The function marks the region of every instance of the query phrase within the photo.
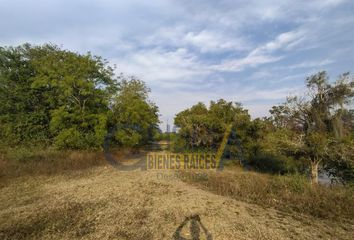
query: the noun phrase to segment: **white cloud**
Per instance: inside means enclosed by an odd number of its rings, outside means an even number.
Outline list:
[[[283,56],[276,56],[272,54],[279,50],[289,50],[293,47],[300,43],[304,38],[304,34],[300,31],[291,31],[289,32],[282,33],[276,37],[273,41],[268,42],[263,45],[252,50],[246,57],[238,59],[229,59],[224,61],[220,64],[215,65],[210,68],[219,71],[223,71],[238,72],[243,70],[248,67],[255,67],[263,64],[276,62],[283,58]]]
[[[268,42],[262,46],[259,47],[253,50],[250,54],[251,56],[256,55],[260,55],[273,52],[279,50],[290,50],[302,41],[303,41],[305,37],[304,38],[305,33],[301,30],[295,30],[293,31],[285,32],[280,34],[272,41]]]
[[[245,68],[250,67],[255,67],[260,65],[263,64],[275,62],[281,59],[283,57],[278,57],[267,55],[250,55],[249,53],[249,55],[245,57],[240,59],[230,60],[226,60],[221,63],[216,65],[210,66],[210,69],[212,69],[216,71],[235,72],[239,72],[244,70]]]
[[[158,48],[136,52],[120,59],[115,59],[114,62],[118,66],[117,70],[137,75],[150,82],[159,81],[170,84],[177,80],[182,81],[191,79],[193,77],[205,76],[214,72],[239,72],[248,67],[256,67],[263,64],[279,61],[284,56],[274,56],[273,52],[283,49],[289,49],[289,47],[300,41],[303,37],[300,31],[284,32],[277,36],[274,40],[252,50],[246,57],[238,59],[227,59],[218,64],[209,64],[201,63],[198,56],[192,54],[185,48],[180,48],[174,51],[168,51]],[[221,43],[221,39],[219,39],[212,34],[207,32],[202,32],[196,35],[188,33],[184,39],[188,42],[205,47],[206,49],[225,48],[236,48],[237,44],[229,42]],[[171,36],[171,32],[167,31],[167,36]]]
[[[218,29],[220,30],[210,28],[201,30],[195,30],[185,25],[181,25],[177,26],[158,29],[146,38],[143,42],[144,46],[168,45],[176,48],[185,47],[183,48],[191,47],[195,47],[203,53],[210,53],[232,51],[243,51],[251,49],[250,42],[245,39],[240,34],[234,33],[230,34],[225,32],[224,29]]]
[[[173,86],[172,84],[189,80],[193,77],[200,76],[205,76],[211,72],[199,63],[197,57],[188,52],[186,49],[181,48],[174,51],[168,51],[157,48],[153,49],[140,51],[126,55],[126,56],[112,61],[117,65],[118,71],[121,71],[127,74],[135,75],[151,83],[157,83]]]
[[[246,50],[250,48],[249,44],[245,40],[240,37],[236,37],[232,38],[221,32],[215,32],[207,30],[205,30],[198,32],[189,32],[185,35],[183,40],[188,44],[198,47],[202,52],[206,52],[229,51],[242,51]]]
[[[294,64],[286,67],[284,68],[291,69],[308,68],[316,68],[325,66],[335,62],[334,60],[328,59],[323,59],[325,60],[311,61],[305,61],[300,63]]]

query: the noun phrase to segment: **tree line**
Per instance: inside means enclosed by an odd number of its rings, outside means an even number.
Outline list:
[[[154,140],[160,131],[158,127],[159,122],[157,106],[149,100],[150,90],[145,83],[137,78],[114,74],[114,70],[107,61],[97,56],[72,52],[51,44],[36,46],[26,44],[16,47],[0,47],[0,143],[6,146],[31,145],[52,146],[58,149],[100,149],[108,132],[114,133],[113,139],[116,146],[129,147],[137,147],[145,145]],[[335,81],[330,81],[326,72],[320,72],[306,79],[307,92],[302,96],[288,97],[285,103],[272,107],[269,117],[253,119],[240,103],[230,102],[222,99],[210,102],[209,106],[199,103],[177,114],[175,118],[175,124],[179,129],[172,142],[174,151],[209,150],[214,151],[218,148],[227,126],[232,125],[233,131],[224,157],[235,158],[243,157],[248,165],[258,170],[280,174],[295,173],[308,173],[315,184],[318,179],[318,173],[321,169],[343,181],[354,181],[354,114],[352,102],[354,94],[354,78],[346,72]]]
[[[28,44],[16,47],[0,47],[0,135],[2,143],[10,146],[22,144],[38,144],[46,146],[54,146],[59,149],[100,149],[108,130],[114,126],[120,126],[115,132],[114,139],[117,145],[130,146],[142,145],[149,141],[158,129],[158,108],[148,98],[149,88],[140,80],[133,77],[127,78],[122,75],[116,76],[113,69],[106,60],[88,53],[84,55],[64,50],[55,45],[47,44],[40,46],[32,46]]]
[[[329,78],[325,70],[306,78],[307,92],[302,96],[296,96],[288,97],[285,103],[275,106],[270,110],[271,116],[252,120],[247,110],[239,103],[228,102],[222,99],[216,102],[212,101],[208,107],[204,103],[199,103],[177,114],[174,122],[180,129],[175,145],[178,148],[215,150],[223,135],[227,126],[232,123],[235,134],[234,138],[242,144],[233,143],[228,151],[238,158],[240,150],[248,164],[259,170],[281,174],[290,173],[303,173],[308,172],[313,183],[318,183],[319,166],[330,175],[346,182],[354,180],[354,112],[351,105],[354,94],[354,84],[353,77],[348,73],[343,74],[333,83],[329,82]]]

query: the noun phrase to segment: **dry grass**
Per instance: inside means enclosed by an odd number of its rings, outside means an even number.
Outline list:
[[[62,173],[66,171],[70,171],[88,168],[91,167],[101,165],[105,163],[104,158],[102,153],[97,152],[75,151],[67,151],[41,150],[37,151],[35,155],[28,155],[24,157],[21,156],[23,153],[19,153],[14,150],[12,152],[4,157],[0,161],[0,177],[15,177],[23,175],[36,175]]]
[[[145,239],[171,239],[179,225],[189,216],[197,214],[214,239],[350,239],[354,232],[353,220],[336,221],[295,213],[289,213],[288,209],[292,211],[307,212],[310,206],[299,205],[297,209],[291,207],[284,209],[280,207],[286,204],[285,198],[291,206],[294,202],[291,197],[298,197],[312,191],[308,185],[300,184],[301,180],[292,183],[290,179],[280,177],[281,181],[266,175],[232,169],[219,173],[210,173],[208,181],[192,182],[201,187],[195,187],[176,178],[160,179],[155,171],[140,171],[120,172],[105,163],[102,153],[82,152],[57,152],[50,156],[48,152],[37,152],[30,162],[28,157],[22,158],[8,155],[2,166],[11,167],[4,172],[0,186],[0,239]],[[190,239],[188,227],[181,232],[185,238]],[[326,195],[316,191],[318,195],[313,201],[317,201]],[[281,198],[270,198],[280,193],[284,192]],[[351,205],[348,205],[348,211],[352,212]],[[337,195],[332,198],[341,201]],[[163,174],[173,174],[173,172],[163,172]],[[261,203],[262,197],[267,204]],[[270,205],[275,208],[263,208]],[[134,160],[126,158],[127,162]],[[307,210],[302,211],[303,206]],[[246,202],[259,203],[252,204]]]
[[[209,172],[208,176],[205,180],[193,181],[193,178],[184,178],[191,183],[218,194],[251,203],[255,203],[267,207],[272,207],[285,212],[295,212],[309,215],[320,218],[337,220],[354,219],[354,190],[352,187],[338,186],[326,187],[328,186],[312,186],[304,176],[295,175],[283,176],[276,176],[267,174],[263,174],[249,171],[245,171],[237,167],[232,167],[221,172]],[[184,174],[193,174],[193,172],[184,172]]]
[[[68,172],[86,169],[107,164],[103,151],[75,151],[73,150],[61,151],[49,148],[48,149],[23,147],[13,148],[6,148],[2,147],[0,150],[0,179],[5,179],[27,175],[33,176],[40,175],[45,175],[62,174]],[[113,153],[117,158],[124,155],[131,150],[128,149],[124,150],[113,150]]]
[[[0,235],[1,239],[35,239],[42,238],[46,236],[55,235],[63,237],[65,235],[69,232],[72,237],[80,238],[94,231],[95,230],[93,222],[87,219],[86,220],[87,210],[96,206],[88,203],[84,204],[69,202],[64,205],[50,210],[38,211],[25,218],[10,219],[10,223],[0,230]]]

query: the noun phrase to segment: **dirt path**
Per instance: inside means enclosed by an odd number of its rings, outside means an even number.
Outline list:
[[[188,216],[199,215],[203,225],[212,236],[212,239],[350,239],[353,235],[353,227],[333,225],[328,222],[318,220],[314,221],[309,217],[295,217],[287,215],[281,212],[234,200],[199,189],[174,178],[161,179],[161,172],[151,171],[141,171],[121,172],[107,166],[73,174],[50,177],[20,178],[0,190],[0,239],[18,239],[22,238],[45,239],[154,239],[172,239],[177,228]],[[188,224],[181,231],[181,235],[188,239],[192,239]],[[206,239],[202,228],[200,228],[200,239]]]

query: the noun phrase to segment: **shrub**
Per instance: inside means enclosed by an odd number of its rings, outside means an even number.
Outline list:
[[[298,169],[294,160],[291,158],[284,156],[280,155],[276,156],[271,154],[261,154],[250,158],[248,164],[255,168],[257,170],[263,172],[271,173],[276,174],[284,174],[295,173],[299,170]]]

